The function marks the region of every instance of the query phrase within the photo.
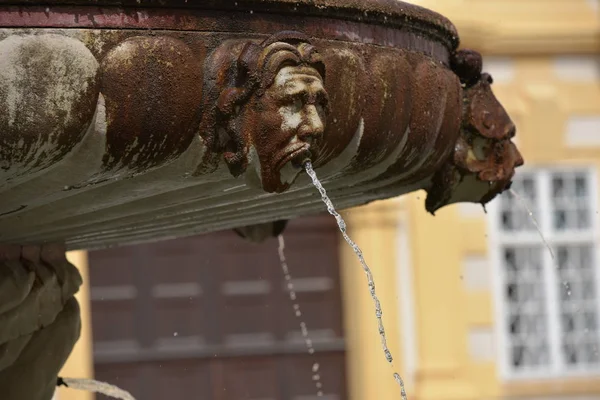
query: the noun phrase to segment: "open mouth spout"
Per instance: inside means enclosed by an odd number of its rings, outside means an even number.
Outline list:
[[[289,163],[295,169],[302,169],[306,161],[310,161],[312,156],[311,148],[312,144],[312,140],[311,138],[301,141],[295,136],[290,142],[290,143],[284,151],[284,155],[277,165],[277,170],[280,171]]]
[[[307,149],[304,149],[295,156],[291,161],[292,166],[297,169],[303,169],[305,164],[310,161],[311,161],[312,155],[312,154],[309,148],[305,148]]]

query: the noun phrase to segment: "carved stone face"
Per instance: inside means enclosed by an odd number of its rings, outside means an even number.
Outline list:
[[[477,175],[482,182],[494,182],[500,191],[510,183],[516,167],[523,165],[523,159],[516,147],[510,140],[515,136],[516,130],[514,123],[494,94],[490,86],[492,82],[491,77],[487,74],[483,74],[480,82],[467,90],[465,97],[469,105],[466,109],[464,117],[464,124],[468,131],[468,136],[461,135],[462,144],[458,142],[454,158],[455,164],[462,169]]]
[[[480,80],[465,89],[463,99],[465,103],[461,133],[456,143],[452,159],[443,166],[433,178],[432,187],[428,192],[426,207],[431,214],[443,206],[459,202],[476,202],[485,204],[509,187],[517,167],[524,164],[523,158],[511,139],[515,136],[516,130],[514,123],[491,89],[492,79],[488,74],[481,74]]]
[[[279,70],[272,85],[266,89],[264,95],[253,99],[246,121],[251,122],[250,139],[252,144],[251,155],[258,156],[258,160],[253,160],[254,168],[260,178],[262,186],[267,192],[281,192],[287,189],[301,171],[301,164],[305,159],[309,159],[314,150],[314,144],[322,138],[325,127],[328,104],[328,97],[321,77],[315,69],[303,66],[285,66]]]

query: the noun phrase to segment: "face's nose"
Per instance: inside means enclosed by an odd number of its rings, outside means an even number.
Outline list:
[[[316,106],[312,104],[309,104],[304,107],[303,112],[302,125],[299,130],[298,134],[301,139],[306,139],[310,138],[315,139],[319,139],[323,136],[324,130],[324,123],[318,111]]]

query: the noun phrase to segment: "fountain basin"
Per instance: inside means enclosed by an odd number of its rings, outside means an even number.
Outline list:
[[[69,249],[96,248],[183,236],[302,216],[323,210],[320,198],[300,166],[309,158],[337,207],[342,209],[423,189],[428,191],[426,206],[431,212],[458,201],[486,203],[509,186],[515,168],[524,162],[511,140],[515,133],[514,125],[491,91],[492,78],[481,72],[481,57],[475,51],[457,51],[460,39],[450,21],[433,12],[394,0],[349,1],[227,0],[205,2],[102,0],[40,1],[0,1],[0,243],[33,244],[65,241]]]

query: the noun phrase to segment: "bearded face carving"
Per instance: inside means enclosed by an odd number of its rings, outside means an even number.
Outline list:
[[[216,76],[218,97],[213,115],[214,133],[212,139],[223,156],[233,176],[245,175],[248,182],[261,187],[268,192],[283,192],[291,185],[301,170],[303,161],[315,158],[319,143],[322,139],[329,110],[328,95],[324,87],[325,67],[319,53],[304,35],[296,32],[282,32],[271,37],[260,44],[247,43],[237,51],[229,49],[225,56],[217,54],[216,58],[225,57],[229,54],[240,54],[229,68],[217,71]]]

